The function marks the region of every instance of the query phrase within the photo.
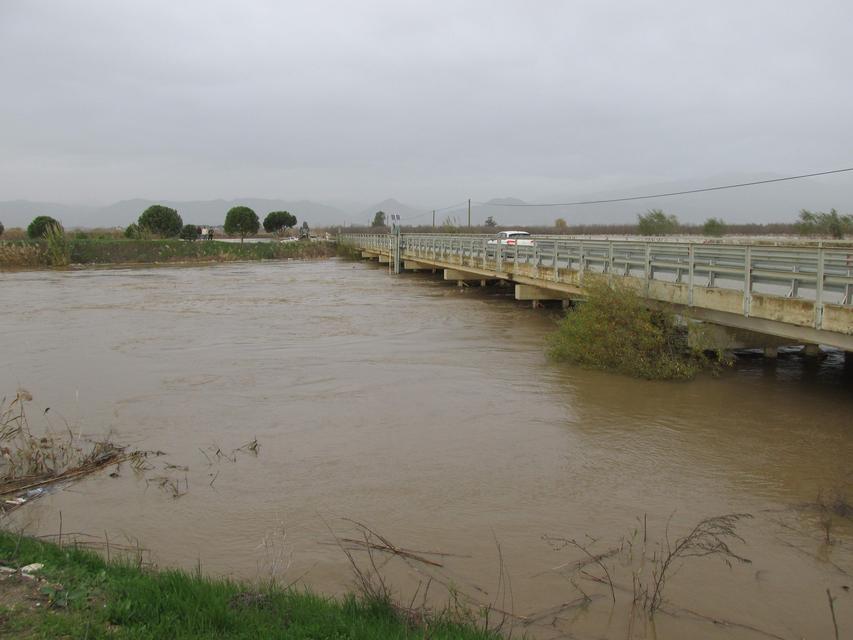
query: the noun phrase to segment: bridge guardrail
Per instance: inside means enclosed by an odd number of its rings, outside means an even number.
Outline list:
[[[749,314],[752,293],[813,301],[815,306],[814,328],[820,329],[824,303],[850,307],[853,303],[853,247],[833,244],[822,245],[740,244],[668,241],[612,240],[533,236],[534,245],[512,245],[493,243],[491,236],[435,234],[402,234],[400,240],[402,258],[422,258],[460,266],[467,266],[503,272],[508,264],[550,268],[556,273],[564,270],[638,277],[650,280],[688,284],[693,300],[693,289],[698,287],[731,289],[743,293],[745,315]],[[344,234],[339,238],[364,250],[393,254],[395,236],[388,234]]]

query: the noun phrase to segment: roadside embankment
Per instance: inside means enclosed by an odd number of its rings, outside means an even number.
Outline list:
[[[190,242],[176,239],[159,240],[105,239],[81,239],[67,238],[67,264],[89,265],[123,264],[196,263],[255,260],[300,259],[329,257],[335,255],[334,244],[325,242],[265,242],[239,244],[231,242],[207,241]],[[47,241],[16,240],[0,242],[0,269],[31,268],[63,266],[51,250]]]

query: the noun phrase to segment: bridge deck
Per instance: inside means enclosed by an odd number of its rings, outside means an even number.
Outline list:
[[[853,352],[853,247],[840,245],[782,245],[588,239],[535,236],[533,246],[497,244],[491,237],[441,234],[353,234],[341,236],[341,240],[388,260],[398,270],[404,259],[433,267],[468,272],[473,278],[503,279],[565,294],[582,295],[584,280],[594,275],[616,278],[647,298],[690,309],[691,317],[715,323],[804,342],[824,344]]]

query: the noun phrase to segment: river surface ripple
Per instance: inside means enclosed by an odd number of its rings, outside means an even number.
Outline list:
[[[596,553],[621,544],[624,552],[611,561],[619,604],[611,608],[608,588],[579,576],[575,581],[585,592],[604,596],[528,629],[545,638],[567,628],[577,637],[626,637],[631,577],[624,550],[639,543],[645,517],[650,549],[668,534],[673,541],[704,517],[727,513],[751,513],[737,528],[745,541],[732,547],[753,562],[728,567],[717,558],[687,559],[667,585],[668,613],[633,633],[640,637],[763,637],[747,625],[782,638],[832,637],[826,589],[831,588],[841,631],[853,634],[853,540],[851,520],[836,517],[826,546],[815,496],[850,492],[853,451],[853,374],[837,352],[818,364],[786,352],[776,363],[748,357],[718,377],[704,376],[691,383],[647,382],[549,363],[543,343],[555,320],[553,312],[529,309],[500,289],[459,289],[427,273],[392,277],[376,265],[332,261],[0,274],[0,394],[12,395],[20,385],[34,394],[31,417],[49,406],[51,424],[142,448],[167,452],[143,477],[123,468],[119,478],[93,477],[19,510],[13,524],[40,533],[56,533],[61,510],[64,530],[140,542],[160,565],[203,568],[212,574],[264,579],[272,569],[324,592],[340,593],[352,587],[347,560],[330,535],[358,535],[347,517],[368,525],[401,547],[446,552],[436,573],[478,599],[521,614],[541,611],[580,596],[562,568],[584,556],[572,547],[556,551],[542,535],[577,539]],[[399,596],[408,597],[424,575],[397,561],[385,568]],[[155,476],[170,477],[190,490],[177,500],[158,487]],[[216,449],[229,453],[256,437],[260,455],[238,452],[234,462],[215,456]],[[498,544],[513,590],[499,590]],[[683,612],[687,609],[746,626],[723,626]]]

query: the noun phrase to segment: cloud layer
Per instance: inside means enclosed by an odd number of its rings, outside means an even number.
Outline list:
[[[391,1],[335,2],[139,2],[81,1],[0,2],[0,73],[4,98],[0,104],[0,198],[100,202],[130,197],[186,199],[252,196],[374,201],[392,195],[430,208],[462,199],[511,195],[536,200],[647,183],[737,173],[791,173],[850,165],[853,135],[849,114],[853,96],[849,26],[853,21],[853,4],[844,1],[691,3],[650,1],[424,2]]]

